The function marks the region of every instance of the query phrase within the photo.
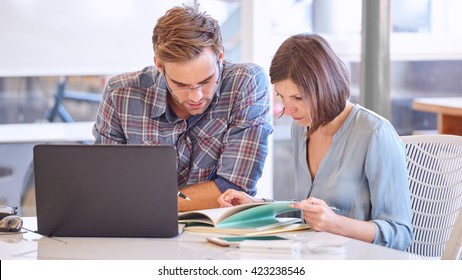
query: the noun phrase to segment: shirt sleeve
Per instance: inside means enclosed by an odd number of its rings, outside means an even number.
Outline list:
[[[238,79],[226,81],[234,88],[229,90],[235,94],[236,99],[231,110],[230,119],[228,123],[228,129],[223,140],[223,152],[221,156],[217,175],[231,183],[239,187],[244,191],[251,195],[256,195],[256,184],[262,173],[264,164],[268,151],[268,136],[272,133],[272,129],[270,111],[270,100],[269,83],[266,75],[261,67],[255,66],[251,67],[247,66],[240,75]]]
[[[242,191],[242,188],[232,183],[221,177],[217,177],[214,181],[221,192],[225,192],[228,189],[233,189],[238,191]]]
[[[126,139],[122,130],[121,126],[116,110],[113,103],[112,98],[113,91],[110,86],[111,81],[110,80],[104,91],[102,99],[97,112],[96,122],[93,128],[93,134],[95,138],[94,144],[126,144]]]
[[[403,250],[410,246],[412,239],[411,210],[410,203],[410,194],[408,184],[408,178],[404,146],[399,137],[390,123],[384,122],[375,132],[372,136],[368,150],[365,169],[370,188],[372,209],[371,218],[376,227],[376,234],[373,243],[385,246]]]

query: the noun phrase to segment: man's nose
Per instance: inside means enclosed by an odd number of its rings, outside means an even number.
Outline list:
[[[191,87],[189,93],[189,99],[196,102],[201,100],[203,95],[202,92],[202,87],[200,86],[196,86],[198,87]]]

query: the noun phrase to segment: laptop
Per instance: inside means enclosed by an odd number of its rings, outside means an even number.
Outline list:
[[[48,236],[71,237],[173,237],[178,235],[178,218],[176,152],[174,146],[162,145],[125,145],[39,144],[34,147],[34,166],[38,233]]]

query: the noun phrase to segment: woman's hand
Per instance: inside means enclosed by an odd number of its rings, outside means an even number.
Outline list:
[[[228,207],[243,204],[261,201],[253,197],[242,191],[238,191],[233,189],[228,189],[220,196],[219,196],[217,200],[220,205],[220,207]]]
[[[305,220],[310,226],[313,229],[317,231],[334,232],[333,227],[334,228],[338,221],[339,216],[326,204],[326,202],[320,199],[310,197],[307,199],[301,201],[297,203],[294,203],[290,206],[303,210],[303,216]]]

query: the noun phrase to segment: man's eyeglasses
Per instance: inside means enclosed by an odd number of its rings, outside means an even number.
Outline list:
[[[179,94],[188,94],[194,91],[201,89],[201,91],[209,92],[213,90],[215,86],[219,84],[221,78],[220,75],[220,69],[218,61],[217,64],[217,70],[219,75],[217,80],[216,81],[212,81],[201,83],[197,86],[188,86],[175,88],[171,88],[168,83],[168,81],[167,80],[166,86],[170,93]],[[165,68],[164,71],[165,75],[167,78],[167,74]]]

